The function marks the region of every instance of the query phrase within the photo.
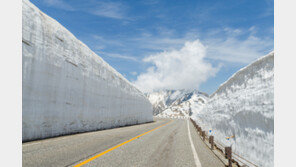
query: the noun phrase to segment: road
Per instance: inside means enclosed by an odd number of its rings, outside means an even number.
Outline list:
[[[225,166],[206,146],[197,134],[191,122],[185,119],[162,119],[154,118],[154,122],[150,123],[125,127],[86,133],[71,135],[36,141],[23,143],[22,148],[22,164],[26,167],[36,167],[51,166],[55,167],[62,166],[88,166],[117,167],[122,166],[126,167],[145,166],[150,166],[161,167],[168,166],[172,167],[176,166],[193,167],[197,166],[208,167],[221,167]]]

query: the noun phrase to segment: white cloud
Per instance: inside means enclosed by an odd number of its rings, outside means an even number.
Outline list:
[[[129,38],[129,42],[133,44],[137,47],[141,49],[147,49],[156,51],[160,51],[173,49],[180,48],[186,41],[190,41],[190,38],[185,37],[183,38],[177,38],[172,35],[164,35],[164,33],[153,34],[147,33],[144,32],[136,37],[132,38]]]
[[[154,65],[149,67],[145,73],[138,75],[137,80],[133,83],[141,90],[146,92],[163,89],[197,89],[201,83],[205,82],[208,78],[215,75],[219,68],[214,68],[211,64],[205,61],[204,59],[206,55],[206,47],[198,40],[190,42],[186,42],[184,46],[179,50],[166,51],[153,55],[146,57],[143,61],[151,63]]]
[[[247,64],[264,55],[268,53],[273,50],[273,40],[268,38],[263,39],[252,35],[250,35],[245,39],[241,39],[234,37],[221,38],[213,39],[209,39],[205,42],[207,43],[208,57],[209,58],[226,62],[230,62]]]
[[[132,19],[128,17],[126,13],[127,13],[127,6],[123,4],[118,2],[98,1],[92,1],[85,3],[80,6],[75,8],[63,0],[44,0],[44,3],[48,6],[69,11],[83,11],[97,16],[110,18],[115,19],[125,19],[129,20]]]
[[[235,29],[228,27],[223,28],[219,29],[214,29],[201,33],[200,31],[196,30],[189,31],[189,32],[180,38],[175,38],[174,35],[164,35],[158,34],[158,36],[151,34],[145,33],[136,38],[131,38],[133,46],[132,48],[148,49],[152,52],[159,52],[164,50],[168,50],[177,49],[181,48],[186,41],[193,41],[199,39],[204,45],[207,49],[207,53],[206,58],[213,60],[217,60],[224,63],[225,62],[247,64],[268,53],[273,50],[274,46],[272,37],[261,37],[257,36],[258,27],[253,26],[245,29]]]
[[[157,0],[143,0],[142,3],[146,5],[155,5],[159,3],[159,1]]]
[[[101,54],[109,57],[123,59],[133,61],[138,61],[138,59],[134,57],[130,56],[123,55],[115,53],[110,53],[102,52],[98,52],[100,56]]]
[[[162,33],[155,34],[145,31],[138,35],[127,38],[115,39],[94,35],[93,37],[99,45],[108,46],[103,50],[114,52],[114,51],[121,54],[111,53],[107,53],[101,54],[109,57],[118,58],[129,61],[134,61],[144,67],[148,65],[144,73],[129,73],[138,77],[133,83],[140,89],[146,92],[164,89],[197,89],[201,84],[206,83],[207,79],[215,75],[220,68],[214,67],[209,63],[215,63],[231,66],[238,64],[244,66],[273,50],[273,38],[268,36],[263,37],[257,36],[258,27],[253,26],[248,28],[240,29],[229,28],[213,29],[202,33],[194,29],[179,37],[172,30],[170,34]],[[134,54],[133,50],[139,50],[144,52]],[[141,61],[142,56],[147,56]],[[114,49],[119,49],[123,49],[119,51]],[[160,27],[158,30],[163,31]]]
[[[95,39],[98,44],[99,42],[99,46],[95,46],[99,48],[102,47],[102,44],[104,49],[106,47],[103,45],[114,46],[112,47],[117,46],[124,46],[121,42],[121,41],[117,39],[113,39],[105,38],[101,36],[93,34],[89,36],[94,39]]]
[[[230,36],[234,36],[241,35],[242,34],[242,30],[238,29],[234,29],[227,27],[226,27],[223,29],[226,34]]]
[[[123,4],[116,2],[98,2],[95,8],[96,9],[91,10],[91,13],[98,16],[111,18],[116,19],[123,19],[127,17],[126,14],[126,6],[123,5]]]
[[[61,9],[68,11],[74,11],[75,9],[71,6],[62,0],[45,0],[44,3],[48,6],[56,8]]]
[[[130,72],[130,74],[136,76],[138,73],[134,71],[132,72]]]

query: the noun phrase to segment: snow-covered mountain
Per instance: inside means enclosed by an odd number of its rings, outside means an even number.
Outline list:
[[[274,53],[272,52],[240,70],[231,77],[216,90],[210,97],[207,103],[202,110],[196,111],[193,110],[192,118],[206,130],[211,129],[216,141],[217,141],[225,145],[232,145],[233,151],[260,166],[273,166],[274,152]],[[232,140],[227,140],[224,138],[234,135],[236,137]]]
[[[191,112],[192,108],[196,108],[194,109],[200,108],[204,105],[208,98],[208,94],[200,92],[195,90],[194,91],[186,90],[163,90],[157,92],[147,93],[146,95],[149,100],[153,106],[153,111],[154,115],[163,116],[188,116],[192,114]]]

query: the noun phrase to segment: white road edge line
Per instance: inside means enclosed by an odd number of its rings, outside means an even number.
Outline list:
[[[189,122],[187,119],[188,134],[189,139],[190,141],[191,147],[193,154],[195,162],[196,167],[201,167],[201,164],[197,154],[196,150],[192,141],[192,139],[189,126]]]

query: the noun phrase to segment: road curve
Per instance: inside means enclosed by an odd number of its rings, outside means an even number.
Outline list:
[[[90,159],[92,159],[82,166],[100,166],[113,167],[124,166],[128,167],[143,166],[153,166],[157,167],[170,166],[198,167],[219,166],[225,166],[205,145],[198,136],[192,124],[184,119],[157,119],[152,123],[143,124],[125,127],[99,131],[72,135],[48,139],[25,143],[22,145],[23,159],[22,163],[24,167],[56,166],[74,166],[85,162]],[[101,154],[107,150],[102,156]]]

